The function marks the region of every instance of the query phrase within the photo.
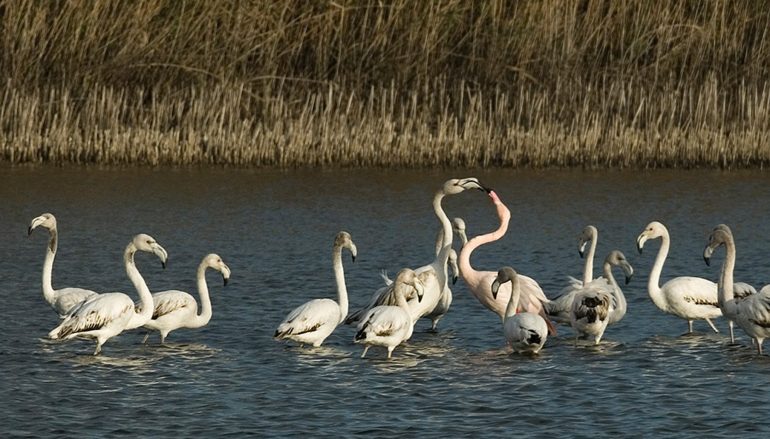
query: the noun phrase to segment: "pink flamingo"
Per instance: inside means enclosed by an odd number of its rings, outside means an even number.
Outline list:
[[[491,271],[476,271],[470,264],[471,253],[478,247],[484,244],[496,241],[503,237],[507,230],[511,215],[509,210],[501,201],[494,191],[490,191],[489,195],[495,205],[500,221],[500,226],[497,230],[487,234],[476,236],[463,246],[458,259],[461,275],[471,292],[481,304],[498,315],[504,321],[506,308],[511,297],[511,283],[502,284],[495,297],[492,293],[492,285],[498,273]],[[548,317],[544,309],[543,302],[549,302],[539,284],[531,278],[517,273],[518,280],[521,287],[521,298],[516,312],[528,312],[540,315],[546,322],[551,336],[556,334],[556,328]]]

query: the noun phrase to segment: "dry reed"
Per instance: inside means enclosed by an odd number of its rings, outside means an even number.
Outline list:
[[[241,1],[221,2],[150,0],[131,2],[47,2],[20,0],[0,2],[0,70],[4,77],[0,106],[0,160],[14,163],[191,164],[226,164],[244,166],[426,166],[749,167],[770,164],[770,94],[768,89],[770,13],[763,2],[689,1],[468,1]]]

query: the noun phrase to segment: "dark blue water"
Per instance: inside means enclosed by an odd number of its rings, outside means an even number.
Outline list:
[[[756,436],[770,432],[768,384],[770,356],[757,356],[740,329],[736,346],[729,343],[724,320],[716,322],[722,333],[712,334],[705,323],[696,323],[695,335],[684,335],[686,322],[660,312],[647,297],[646,280],[660,241],[649,241],[642,256],[635,251],[635,238],[649,221],[658,220],[669,226],[673,245],[662,276],[695,275],[716,279],[723,255],[720,249],[709,268],[701,261],[710,228],[722,221],[732,226],[739,250],[736,277],[759,287],[770,281],[766,244],[770,238],[770,178],[763,172],[418,171],[130,170],[78,168],[2,168],[0,191],[0,353],[1,436],[260,436],[428,436],[713,437]],[[276,326],[291,309],[312,298],[335,297],[330,248],[337,231],[348,230],[359,249],[355,265],[344,259],[352,307],[365,303],[380,282],[379,270],[423,265],[431,260],[437,223],[431,209],[432,195],[447,178],[473,176],[493,187],[513,213],[509,232],[500,242],[479,248],[471,261],[476,268],[494,270],[506,264],[538,280],[550,296],[566,285],[566,275],[580,276],[582,265],[576,250],[578,233],[589,222],[600,229],[596,266],[611,248],[623,250],[637,272],[625,291],[630,304],[626,318],[608,329],[600,346],[574,345],[569,327],[549,339],[540,357],[518,356],[507,351],[498,318],[477,303],[460,280],[454,287],[454,305],[435,334],[427,331],[429,321],[419,322],[413,339],[396,349],[390,362],[379,349],[360,359],[361,347],[352,343],[353,328],[340,326],[321,348],[302,348],[270,338]],[[91,341],[51,342],[44,337],[58,320],[41,296],[40,280],[47,235],[42,229],[26,237],[29,221],[44,212],[53,212],[59,221],[60,243],[54,270],[54,287],[77,286],[102,291],[122,291],[137,297],[122,267],[122,250],[135,233],[153,235],[170,253],[170,265],[164,272],[153,255],[139,254],[136,262],[152,290],[183,289],[195,294],[195,268],[206,253],[218,252],[233,270],[229,285],[223,289],[218,273],[208,275],[215,316],[204,329],[174,331],[161,347],[155,334],[148,345],[141,344],[142,332],[128,332],[109,340],[96,358]],[[465,218],[470,237],[496,228],[496,217],[487,196],[475,190],[445,199],[447,214]]]

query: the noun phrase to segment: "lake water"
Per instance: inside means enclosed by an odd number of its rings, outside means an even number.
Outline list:
[[[1,436],[247,436],[425,436],[714,437],[757,436],[770,432],[769,355],[757,356],[747,336],[738,330],[738,343],[731,346],[723,319],[716,322],[722,333],[713,335],[704,322],[695,322],[696,334],[685,336],[686,322],[657,310],[646,295],[646,280],[660,241],[649,241],[642,256],[635,251],[635,238],[650,220],[664,221],[672,234],[672,247],[662,280],[685,274],[717,279],[724,252],[720,249],[708,268],[701,257],[712,226],[722,222],[732,226],[739,251],[735,278],[760,286],[770,282],[767,246],[770,236],[770,176],[764,172],[676,171],[413,171],[357,170],[314,171],[51,168],[4,167],[0,169],[0,297],[4,308],[0,322]],[[499,319],[474,300],[461,280],[454,287],[454,304],[435,334],[427,331],[430,322],[421,320],[411,341],[397,348],[391,361],[376,347],[362,360],[350,327],[340,326],[321,348],[304,348],[271,339],[275,327],[291,309],[312,298],[335,297],[330,248],[338,230],[349,231],[359,250],[356,263],[343,259],[352,308],[363,305],[380,282],[379,271],[429,263],[438,225],[430,207],[433,194],[447,178],[475,176],[495,189],[512,211],[511,227],[502,241],[479,248],[471,261],[477,269],[495,270],[506,264],[536,279],[551,297],[566,285],[566,275],[579,276],[583,267],[575,246],[583,225],[595,224],[600,232],[596,267],[611,248],[624,251],[637,273],[624,289],[630,305],[626,319],[608,329],[600,346],[573,345],[570,328],[562,327],[537,357],[518,356],[507,351]],[[137,265],[152,290],[183,289],[195,294],[194,272],[204,254],[218,252],[233,270],[229,285],[223,288],[218,273],[208,274],[214,313],[208,327],[173,332],[162,347],[155,333],[147,345],[141,344],[143,331],[128,332],[109,340],[96,358],[92,341],[51,342],[45,336],[58,320],[41,295],[40,279],[47,238],[44,228],[25,236],[31,218],[50,211],[58,217],[60,240],[54,271],[54,287],[74,286],[136,294],[125,275],[121,253],[134,233],[150,233],[169,253],[169,266],[163,271],[154,255],[137,254]],[[495,212],[483,192],[471,191],[444,199],[446,213],[465,218],[470,237],[497,227]]]

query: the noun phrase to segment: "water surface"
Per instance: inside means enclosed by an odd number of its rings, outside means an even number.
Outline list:
[[[366,171],[168,170],[21,167],[0,169],[0,298],[5,306],[0,324],[2,436],[202,435],[284,437],[294,435],[448,436],[460,434],[478,436],[692,436],[729,437],[770,432],[770,398],[766,394],[770,356],[757,356],[741,330],[736,346],[729,343],[724,320],[716,322],[722,333],[712,334],[705,323],[696,323],[696,334],[684,335],[687,323],[657,310],[646,295],[647,275],[660,243],[651,240],[639,256],[634,239],[651,219],[668,224],[673,244],[662,278],[691,274],[716,279],[724,252],[719,250],[708,268],[701,256],[711,227],[723,221],[733,228],[738,248],[737,278],[759,287],[770,281],[766,247],[770,234],[770,178],[763,172],[675,171],[636,172],[534,171]],[[611,248],[623,251],[638,273],[624,290],[630,303],[627,318],[608,329],[601,346],[574,345],[569,327],[549,339],[540,357],[515,356],[506,350],[499,319],[477,303],[460,280],[454,287],[454,305],[435,333],[428,332],[429,322],[419,321],[414,337],[388,360],[375,348],[362,360],[350,327],[340,327],[321,348],[301,348],[271,339],[275,327],[292,308],[312,298],[334,296],[330,249],[336,232],[347,229],[359,248],[356,263],[343,259],[353,308],[364,303],[380,284],[379,271],[429,263],[438,224],[431,210],[432,195],[447,178],[475,175],[494,188],[512,211],[511,228],[502,241],[479,248],[471,261],[476,268],[494,270],[506,264],[538,280],[551,297],[566,285],[566,275],[580,276],[582,263],[577,254],[577,237],[584,224],[596,224],[600,232],[596,267]],[[121,291],[136,295],[122,268],[122,251],[134,233],[150,233],[170,252],[166,271],[152,255],[138,254],[137,264],[152,290],[182,289],[195,293],[195,267],[206,253],[218,252],[233,270],[230,284],[223,289],[219,274],[208,274],[215,316],[206,328],[173,332],[162,347],[155,334],[148,345],[141,345],[142,332],[130,332],[107,341],[100,356],[92,357],[93,342],[54,343],[44,337],[58,319],[41,297],[40,280],[47,235],[42,229],[26,237],[29,220],[46,211],[58,215],[60,244],[54,269],[54,287],[77,286],[102,291]],[[444,200],[447,214],[465,218],[470,237],[497,228],[494,210],[485,194],[474,190]]]

